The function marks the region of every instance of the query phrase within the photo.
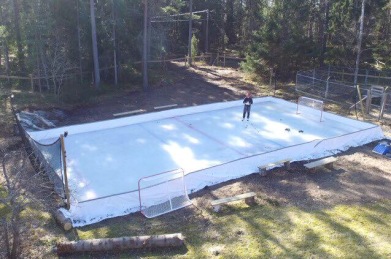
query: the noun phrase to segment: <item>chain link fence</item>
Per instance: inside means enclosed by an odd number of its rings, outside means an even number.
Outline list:
[[[304,71],[299,71],[296,76],[296,84],[295,88],[298,93],[320,99],[333,104],[339,106],[340,110],[348,113],[358,109],[367,116],[369,116],[374,119],[391,122],[391,71],[381,71],[365,69],[358,70],[357,81],[357,86],[354,86],[354,68],[330,67],[320,68]]]

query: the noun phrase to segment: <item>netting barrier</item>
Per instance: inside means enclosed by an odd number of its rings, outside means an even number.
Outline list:
[[[25,132],[27,139],[37,160],[38,160],[41,167],[46,173],[50,180],[54,185],[54,191],[58,194],[63,198],[65,198],[64,185],[63,172],[62,159],[61,142],[59,138],[52,143],[48,144],[42,144],[34,140]]]
[[[183,169],[179,169],[171,171],[141,178],[138,184],[139,190],[140,210],[147,218],[151,218],[191,205],[191,202],[188,196],[186,186],[184,180],[184,173]]]
[[[55,191],[61,198],[66,199],[65,191],[64,174],[63,157],[62,150],[62,146],[60,138],[56,139],[51,143],[47,144],[40,143],[31,138],[28,133],[21,124],[19,118],[19,114],[15,111],[14,107],[11,102],[11,107],[17,126],[18,130],[23,142],[25,148],[28,154],[30,160],[36,172],[44,171],[53,185]]]

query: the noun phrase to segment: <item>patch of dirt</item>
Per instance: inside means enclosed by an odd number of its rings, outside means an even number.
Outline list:
[[[67,118],[59,123],[59,126],[105,120],[114,118],[113,114],[139,110],[144,110],[144,113],[153,112],[157,111],[155,107],[177,104],[176,108],[194,106],[211,103],[236,100],[244,98],[246,91],[251,91],[254,96],[258,96],[273,95],[273,90],[268,88],[254,85],[246,81],[244,75],[240,71],[230,68],[222,68],[205,66],[195,67],[188,69],[174,65],[169,66],[179,75],[177,80],[171,84],[161,83],[149,86],[149,90],[145,92],[124,92],[119,95],[101,100],[95,105],[90,105],[77,108],[67,112]],[[276,92],[278,97],[282,97],[294,99],[294,87],[287,87],[289,91],[282,88]],[[285,96],[281,95],[284,91]]]
[[[326,208],[342,204],[354,204],[375,202],[382,199],[391,199],[391,159],[376,154],[372,152],[377,143],[371,143],[360,147],[352,148],[347,151],[337,155],[338,159],[334,164],[333,171],[323,167],[318,168],[314,173],[303,166],[303,162],[298,162],[292,163],[289,171],[283,168],[276,168],[269,171],[267,176],[263,177],[256,173],[241,178],[217,185],[205,188],[192,196],[198,206],[206,208],[210,208],[210,201],[214,199],[235,195],[249,191],[253,191],[257,193],[258,203],[270,203],[277,206],[296,206],[306,209],[315,209]]]

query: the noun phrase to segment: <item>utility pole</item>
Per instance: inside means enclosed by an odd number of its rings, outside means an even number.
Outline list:
[[[191,54],[192,50],[191,48],[192,32],[192,2],[193,4],[192,0],[190,0],[190,9],[189,13],[190,11],[189,28],[189,32],[188,49],[188,56],[189,66],[193,65],[192,64],[192,52]]]

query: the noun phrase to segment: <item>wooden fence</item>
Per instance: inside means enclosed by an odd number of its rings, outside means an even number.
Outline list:
[[[226,53],[207,53],[202,55],[196,56],[191,58],[193,62],[202,61],[207,62],[213,66],[215,65],[218,66],[222,65],[224,68],[227,64],[227,60],[234,60],[239,62],[246,60],[243,58],[236,57]],[[32,91],[34,91],[35,84],[38,80],[38,85],[41,86],[41,80],[52,80],[53,77],[47,77],[30,74],[28,76],[4,75],[0,75],[0,80],[4,79],[9,82],[12,80],[23,80],[27,81]],[[190,61],[188,56],[177,58],[167,58],[152,60],[147,61],[150,64],[156,63],[160,63],[165,66],[167,62],[183,62],[183,66],[188,66]],[[85,71],[83,72],[79,71],[65,74],[61,79],[70,79],[81,78],[86,75],[91,75],[91,79],[93,80],[93,71]],[[111,67],[100,68],[100,71],[107,71],[116,68],[113,66],[109,66]],[[134,65],[142,64],[142,61],[137,61],[133,63]]]

